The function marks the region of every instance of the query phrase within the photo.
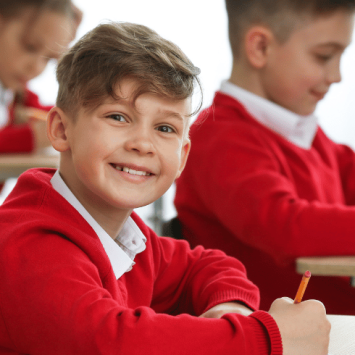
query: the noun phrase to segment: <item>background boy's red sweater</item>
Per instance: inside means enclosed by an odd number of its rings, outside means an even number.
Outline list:
[[[7,153],[25,153],[33,151],[34,147],[34,139],[32,131],[29,124],[17,125],[14,124],[14,112],[17,104],[16,100],[9,109],[9,120],[7,126],[3,127],[0,131],[0,154]],[[20,104],[26,107],[31,107],[40,109],[48,112],[51,108],[51,106],[45,106],[40,104],[39,100],[37,95],[27,89],[24,94],[24,101]]]
[[[134,214],[133,218],[147,238],[146,250],[136,256],[133,269],[116,280],[109,260],[99,239],[90,226],[74,208],[51,187],[50,179],[55,171],[34,169],[22,175],[14,189],[0,209],[0,354],[61,354],[118,354],[122,355],[141,354],[201,354],[282,354],[280,334],[273,318],[265,312],[257,311],[248,317],[229,313],[220,319],[205,319],[192,316],[185,313],[198,315],[216,304],[232,300],[240,300],[254,309],[258,306],[259,296],[257,288],[246,279],[243,265],[238,261],[218,251],[206,250],[200,247],[191,251],[186,242],[159,237]]]
[[[192,148],[185,170],[177,182],[175,203],[183,229],[184,236],[194,246],[201,244],[209,248],[219,248],[236,257],[244,263],[249,277],[261,290],[261,309],[267,309],[275,298],[283,296],[294,297],[301,278],[295,271],[295,258],[302,256],[355,255],[355,154],[349,147],[332,142],[319,127],[312,146],[309,150],[297,146],[260,124],[233,98],[218,92],[212,106],[201,114],[191,129]],[[328,313],[339,314],[355,314],[355,290],[346,278],[314,276],[308,285],[305,298],[315,298],[324,302]]]

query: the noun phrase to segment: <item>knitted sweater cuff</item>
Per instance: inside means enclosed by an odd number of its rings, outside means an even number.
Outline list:
[[[261,311],[256,311],[249,316],[258,320],[264,327],[264,329],[260,328],[257,331],[257,339],[260,339],[259,343],[262,348],[260,350],[264,349],[264,342],[261,340],[265,339],[265,332],[267,332],[270,343],[269,344],[270,346],[269,351],[270,355],[282,355],[283,351],[281,335],[278,327],[274,319],[267,312]],[[260,353],[264,353],[261,350]]]

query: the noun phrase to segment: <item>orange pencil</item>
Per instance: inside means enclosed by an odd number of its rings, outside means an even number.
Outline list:
[[[294,300],[294,304],[297,304],[301,302],[305,291],[308,283],[311,276],[311,272],[307,270],[303,276],[301,282]]]
[[[40,120],[44,120],[44,122],[47,118],[47,116],[48,112],[40,109],[30,107],[25,109],[28,115],[32,118],[38,119]]]

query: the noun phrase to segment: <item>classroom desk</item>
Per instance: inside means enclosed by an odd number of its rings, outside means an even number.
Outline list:
[[[15,178],[25,171],[31,168],[38,167],[53,168],[57,168],[59,164],[59,155],[37,154],[4,154],[0,155],[0,182],[5,180],[9,178]]]
[[[355,256],[341,256],[337,257],[308,257],[298,258],[296,261],[296,269],[298,273],[303,274],[307,270],[311,271],[312,275],[317,276],[344,276],[351,277],[352,286],[355,286]]]
[[[331,324],[330,340],[329,351],[329,355],[355,355],[355,316],[347,316],[331,315],[327,316]]]

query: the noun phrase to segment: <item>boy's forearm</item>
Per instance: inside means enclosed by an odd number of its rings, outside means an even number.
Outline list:
[[[227,302],[219,304],[207,310],[207,311],[200,315],[200,317],[207,318],[221,318],[224,314],[231,313],[235,313],[247,316],[253,313],[254,310],[248,307],[244,304],[241,302],[236,301],[232,302]]]
[[[154,235],[151,239],[153,244],[157,242],[162,244],[165,250],[171,250],[171,254],[167,252],[164,256],[164,261],[156,261],[156,263],[161,265],[160,277],[156,280],[156,294],[166,293],[168,289],[173,293],[165,298],[168,300],[176,299],[176,306],[169,305],[169,307],[175,309],[178,307],[178,313],[187,313],[199,315],[211,308],[222,303],[229,302],[238,301],[242,302],[251,309],[257,309],[259,305],[259,293],[258,289],[252,282],[247,279],[244,266],[236,259],[231,257],[227,257],[224,253],[216,250],[206,250],[201,247],[198,247],[191,251],[188,245],[185,241],[177,241],[161,237],[158,240]],[[155,309],[159,311],[168,311],[160,301],[160,304],[155,305]],[[169,254],[174,256],[174,258],[166,258]],[[172,288],[172,285],[179,285],[179,288]],[[184,295],[189,294],[187,300]]]

